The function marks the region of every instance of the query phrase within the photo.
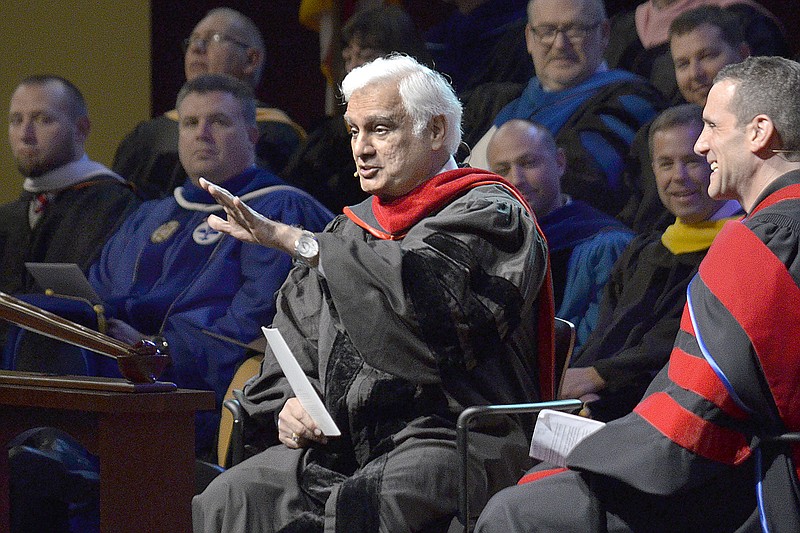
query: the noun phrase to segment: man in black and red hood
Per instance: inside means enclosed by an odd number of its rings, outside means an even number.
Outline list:
[[[334,220],[324,232],[314,234],[263,218],[218,186],[205,185],[226,209],[227,219],[209,217],[213,228],[295,255],[297,264],[279,293],[275,323],[343,433],[339,438],[325,436],[294,395],[272,354],[268,351],[260,375],[247,384],[240,399],[249,413],[271,425],[272,440],[267,450],[222,474],[194,502],[194,531],[278,530],[287,526],[299,531],[356,531],[445,529],[456,514],[459,481],[455,421],[466,405],[545,400],[553,397],[552,298],[546,244],[522,195],[496,174],[456,166],[453,156],[460,142],[461,105],[444,77],[409,57],[397,55],[379,59],[353,70],[342,83],[353,153],[362,189],[373,195]],[[496,427],[478,429],[472,474],[477,481],[472,503],[479,510],[491,494],[512,481],[526,457],[529,428],[510,418]]]

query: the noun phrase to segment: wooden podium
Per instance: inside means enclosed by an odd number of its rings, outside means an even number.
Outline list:
[[[177,389],[171,384],[133,384],[124,380],[65,376],[57,377],[17,372],[3,371],[0,375],[0,460],[0,532],[9,531],[8,455],[4,446],[22,431],[39,426],[52,426],[66,431],[100,458],[100,527],[102,532],[191,532],[191,499],[194,493],[194,415],[197,410],[215,409],[214,392]]]

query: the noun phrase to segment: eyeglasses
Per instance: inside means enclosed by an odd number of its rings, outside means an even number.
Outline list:
[[[191,47],[196,45],[201,47],[202,49],[206,49],[212,43],[216,45],[227,42],[240,47],[245,50],[251,47],[248,44],[221,33],[215,33],[208,37],[201,37],[197,35],[193,35],[187,38],[182,41],[182,49],[185,54]]]
[[[568,40],[573,43],[580,43],[594,30],[601,24],[599,22],[591,25],[579,24],[570,24],[562,26],[546,25],[532,26],[528,26],[534,37],[543,45],[552,45],[559,33],[563,33]]]

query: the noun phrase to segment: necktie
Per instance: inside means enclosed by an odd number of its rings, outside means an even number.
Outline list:
[[[29,211],[29,221],[31,228],[40,220],[48,206],[52,201],[54,197],[54,193],[43,192],[35,195],[30,204]]]

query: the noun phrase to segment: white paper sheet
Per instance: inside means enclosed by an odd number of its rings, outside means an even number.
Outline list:
[[[325,436],[332,437],[341,435],[340,431],[315,390],[292,353],[279,331],[275,328],[261,328],[275,356],[296,396],[304,408],[316,423]]]
[[[605,423],[576,415],[548,409],[544,409],[538,415],[531,442],[530,455],[533,459],[538,459],[557,466],[566,467],[566,457],[581,440],[603,427]]]

